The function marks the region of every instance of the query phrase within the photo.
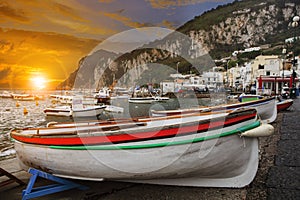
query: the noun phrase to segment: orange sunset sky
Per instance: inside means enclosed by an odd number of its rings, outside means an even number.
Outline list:
[[[122,0],[13,0],[0,0],[0,88],[7,89],[54,89],[59,83],[67,78],[78,66],[78,61],[84,56],[91,52],[100,42],[113,35],[132,28],[149,27],[153,26],[174,29],[206,11],[221,5],[232,2],[234,0]]]

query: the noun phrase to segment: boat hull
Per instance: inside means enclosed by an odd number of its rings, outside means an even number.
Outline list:
[[[209,141],[184,145],[169,146],[158,148],[123,150],[77,150],[53,149],[46,146],[40,146],[16,142],[15,147],[17,152],[17,156],[23,168],[33,167],[45,171],[50,172],[58,176],[78,179],[91,180],[101,180],[106,179],[110,180],[139,181],[158,184],[177,185],[203,186],[224,187],[243,187],[251,182],[255,176],[258,164],[258,146],[256,138],[241,138],[237,135],[233,135],[228,137],[220,138]],[[76,162],[73,161],[76,157]]]
[[[153,110],[151,111],[151,115],[155,117],[162,116],[169,116],[174,115],[191,113],[200,112],[204,112],[212,110],[213,111],[232,110],[244,107],[245,108],[254,108],[258,111],[257,112],[263,123],[271,123],[275,121],[277,117],[277,107],[276,102],[274,97],[271,98],[258,100],[248,102],[232,104],[225,105],[201,108],[190,109],[176,110],[171,110],[157,111]]]
[[[53,124],[54,128],[11,130],[11,136],[15,141],[15,150],[22,167],[26,169],[33,167],[63,177],[90,180],[104,180],[139,181],[160,184],[197,186],[228,187],[242,187],[250,183],[256,175],[258,160],[258,149],[257,138],[241,137],[240,134],[246,131],[255,129],[261,126],[261,122],[257,120],[257,111],[253,109],[240,109],[235,111],[229,112],[203,115],[197,114],[156,118],[140,118],[134,123],[143,123],[139,125],[124,123],[109,125],[105,123],[99,126],[94,125],[87,128],[85,125],[76,127],[70,126],[65,126],[58,127]],[[117,124],[119,128],[115,129]]]
[[[70,117],[72,116],[72,111],[70,107],[71,106],[59,106],[61,107],[50,108],[46,108],[44,111],[44,113],[48,116],[55,116]]]
[[[288,99],[283,101],[277,102],[277,112],[283,111],[288,109],[292,106],[293,102],[293,101],[292,99]]]
[[[150,104],[154,102],[165,102],[169,100],[169,98],[167,97],[132,97],[134,98],[129,98],[128,101],[129,103],[142,104]]]
[[[91,117],[100,115],[104,110],[107,107],[105,106],[94,106],[90,107],[84,108],[77,110],[73,109],[73,115],[71,116],[76,117]]]

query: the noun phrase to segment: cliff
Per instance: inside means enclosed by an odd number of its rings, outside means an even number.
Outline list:
[[[122,87],[126,87],[156,82],[156,83],[168,78],[170,73],[176,73],[177,70],[182,73],[200,73],[214,66],[213,59],[217,59],[230,56],[233,51],[240,50],[250,47],[263,45],[274,48],[279,45],[278,51],[280,52],[285,39],[300,33],[300,31],[293,32],[289,25],[293,16],[300,13],[300,6],[296,0],[285,1],[281,0],[268,0],[263,2],[256,0],[246,0],[242,1],[236,1],[228,5],[222,6],[196,17],[179,28],[173,33],[162,39],[144,45],[132,51],[120,54],[99,50],[94,53],[83,58],[79,64],[77,72],[72,74],[62,85],[74,86],[76,88],[83,88],[91,87],[97,90],[104,86],[109,86],[116,83]]]

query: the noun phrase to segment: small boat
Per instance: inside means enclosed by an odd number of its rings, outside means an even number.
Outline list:
[[[116,180],[159,184],[197,186],[226,187],[243,187],[247,185],[254,179],[258,166],[258,144],[257,137],[267,129],[272,133],[271,127],[262,128],[255,109],[238,109],[233,111],[200,113],[164,117],[123,119],[115,121],[101,121],[90,124],[86,122],[72,123],[55,123],[43,128],[14,129],[9,133],[14,140],[16,153],[21,166],[25,169],[31,167],[41,169],[56,176],[87,180]],[[242,132],[246,136],[241,136]]]
[[[57,106],[55,107],[46,107],[48,108],[44,109],[44,113],[48,116],[54,116],[71,117],[72,115],[72,110],[70,106]]]
[[[293,104],[293,100],[291,99],[284,99],[280,97],[282,96],[276,96],[277,113],[278,112],[283,111],[288,109]],[[242,102],[246,102],[261,99],[265,98],[264,97],[260,95],[248,94],[244,94],[244,93],[239,96],[239,101]]]
[[[252,94],[248,94],[242,93],[238,98],[239,101],[242,102],[247,102],[260,99],[263,99],[263,96],[259,95]]]
[[[277,98],[277,103],[276,101],[277,107],[277,112],[278,112],[282,111],[287,110],[292,106],[293,102],[293,100],[291,99],[285,99]]]
[[[128,99],[128,102],[131,103],[145,104],[150,103],[150,104],[154,102],[165,102],[169,100],[169,98],[167,97],[154,96],[152,97],[132,97]]]
[[[72,116],[75,117],[91,117],[100,115],[102,113],[106,107],[105,105],[96,105],[92,106],[84,106],[81,108],[72,108],[73,113]]]
[[[0,98],[12,98],[13,96],[11,95],[13,94],[7,91],[3,91],[0,95]]]
[[[111,91],[110,89],[105,87],[105,88],[100,89],[98,92],[98,93],[95,94],[94,97],[97,101],[97,103],[108,103],[110,101],[111,97]]]
[[[258,112],[258,114],[261,119],[263,123],[271,123],[275,121],[277,117],[277,108],[276,104],[275,97],[270,97],[268,98],[260,99],[238,103],[237,103],[215,106],[208,107],[208,106],[204,107],[194,108],[189,109],[169,110],[151,110],[151,116],[169,116],[174,115],[191,113],[200,112],[206,112],[207,110],[216,111],[227,110],[231,110],[243,107],[250,108],[256,108]]]
[[[36,98],[32,95],[28,94],[12,94],[14,100],[25,101],[34,101],[35,99]]]
[[[108,112],[119,113],[123,113],[124,112],[124,108],[112,105],[106,105],[106,108],[104,110]]]
[[[63,106],[49,107],[45,109],[44,108],[44,113],[48,116],[53,116],[72,117],[91,117],[100,115],[106,107],[105,105],[97,105],[93,106],[84,106],[80,108],[77,107],[73,108],[70,106]]]

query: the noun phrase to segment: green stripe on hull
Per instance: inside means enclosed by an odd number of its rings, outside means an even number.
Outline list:
[[[153,144],[132,145],[122,146],[116,146],[96,145],[76,146],[50,146],[50,148],[55,149],[79,150],[112,150],[129,149],[133,149],[154,148],[167,146],[180,145],[200,142],[202,141],[214,139],[240,133],[250,130],[259,126],[260,126],[260,121],[257,121],[253,123],[234,130],[215,135],[197,138],[192,139],[188,140],[169,142],[165,142]]]

